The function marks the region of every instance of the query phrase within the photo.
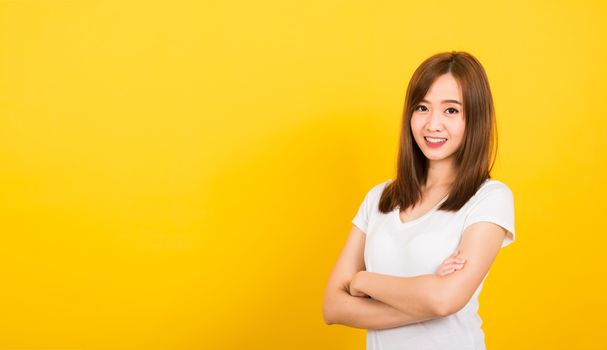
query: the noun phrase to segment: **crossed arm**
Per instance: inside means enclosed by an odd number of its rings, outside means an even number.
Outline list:
[[[470,299],[488,272],[500,249],[506,230],[496,224],[488,222],[479,222],[469,226],[464,232],[459,248],[461,257],[466,259],[466,267],[452,274],[444,276],[430,275],[423,275],[411,277],[401,277],[368,272],[361,269],[354,273],[346,288],[341,288],[341,293],[326,294],[323,313],[328,324],[341,324],[358,328],[375,329],[391,328],[436,318],[444,317],[460,310]]]

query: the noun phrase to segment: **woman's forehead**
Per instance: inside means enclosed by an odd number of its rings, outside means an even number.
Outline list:
[[[445,74],[437,78],[430,87],[424,98],[426,100],[433,103],[441,103],[445,100],[453,100],[461,102],[462,100],[462,95],[461,88],[457,80],[450,74]]]

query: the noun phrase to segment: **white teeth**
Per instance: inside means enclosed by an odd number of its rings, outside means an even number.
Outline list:
[[[434,138],[426,137],[424,138],[430,142],[435,143],[445,142],[448,139]]]

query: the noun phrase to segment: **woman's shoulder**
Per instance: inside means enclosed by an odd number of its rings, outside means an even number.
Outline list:
[[[367,196],[375,200],[378,200],[386,187],[388,185],[393,181],[393,179],[389,179],[384,181],[383,181],[372,186],[368,191]]]
[[[496,179],[486,179],[481,185],[479,188],[479,191],[483,190],[485,191],[494,190],[498,189],[511,191],[508,185],[501,181]]]
[[[495,179],[486,179],[480,186],[475,194],[471,199],[478,200],[486,197],[491,196],[504,194],[508,196],[512,196],[513,192],[507,184],[499,180]]]
[[[381,195],[387,186],[391,184],[394,180],[395,179],[388,179],[382,182],[375,186],[379,189],[378,190],[379,194]]]

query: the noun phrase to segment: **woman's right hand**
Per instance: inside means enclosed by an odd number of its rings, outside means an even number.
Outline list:
[[[437,270],[436,275],[443,276],[448,275],[463,268],[466,261],[466,259],[460,258],[458,256],[461,251],[458,250],[445,260],[442,264]]]

